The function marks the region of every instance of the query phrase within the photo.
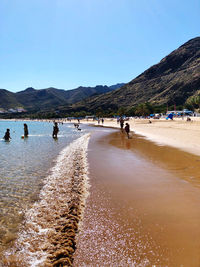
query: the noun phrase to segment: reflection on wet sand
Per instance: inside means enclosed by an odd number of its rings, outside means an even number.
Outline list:
[[[82,228],[78,240],[78,247],[75,257],[74,266],[156,266],[200,266],[200,260],[199,252],[200,248],[200,174],[199,157],[165,146],[159,146],[140,137],[135,135],[129,141],[121,132],[116,131],[110,135],[98,133],[91,139],[89,147],[90,178],[91,184],[91,193],[88,199]]]
[[[155,164],[168,170],[183,179],[188,181],[196,186],[200,187],[200,157],[180,150],[172,147],[160,145],[160,146],[143,138],[143,137],[136,135],[132,135],[132,140],[128,139],[122,134],[115,133],[115,138],[110,139],[110,144],[119,148],[131,150],[136,153],[137,153],[151,161]],[[117,136],[120,137],[120,141],[116,138]]]

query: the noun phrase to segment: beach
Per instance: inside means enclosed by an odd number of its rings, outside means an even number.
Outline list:
[[[170,146],[175,147],[193,154],[200,155],[200,138],[199,140],[200,132],[200,117],[192,117],[190,121],[186,121],[186,118],[182,119],[183,118],[175,118],[174,120],[158,119],[160,120],[155,119],[151,119],[151,123],[149,123],[149,119],[137,119],[131,118],[127,121],[130,125],[130,130],[135,133],[141,135],[150,140],[158,144]],[[100,126],[115,128],[120,128],[120,126],[116,119],[104,119],[104,124],[100,123]],[[92,124],[98,126],[98,121],[89,121],[83,120],[82,123]]]
[[[148,120],[134,121],[129,121],[131,128],[134,132],[129,140],[119,129],[112,129],[110,133],[106,127],[119,127],[115,121],[105,119],[102,132],[98,130],[96,134],[92,134],[89,145],[88,156],[89,166],[90,194],[87,200],[81,230],[77,238],[77,248],[74,259],[74,266],[199,266],[200,260],[199,252],[200,244],[200,232],[199,228],[200,220],[200,174],[198,142],[193,148],[194,142],[198,140],[199,122],[188,123],[184,121],[158,121],[148,124]],[[177,142],[173,141],[177,136]]]
[[[13,140],[7,145],[2,142],[8,154],[16,146],[21,149],[21,156],[24,164],[24,148],[33,150],[34,141],[40,141],[41,153],[62,149],[53,166],[53,167],[46,177],[45,173],[38,181],[40,185],[36,192],[37,198],[30,205],[31,209],[24,214],[25,224],[16,241],[14,247],[10,243],[6,243],[8,250],[2,266],[9,266],[10,262],[22,261],[25,266],[52,266],[57,263],[75,267],[92,266],[199,266],[200,260],[199,252],[200,244],[200,168],[199,145],[200,121],[195,117],[196,121],[188,122],[178,119],[173,121],[155,120],[135,119],[129,119],[131,131],[129,140],[124,132],[120,130],[117,121],[112,119],[105,119],[103,125],[92,121],[81,121],[79,132],[73,125],[74,121],[60,125],[61,132],[56,143],[48,133],[52,126],[43,122],[32,123],[32,127],[39,132],[44,129],[44,135],[36,134],[25,142],[13,135]],[[38,165],[41,159],[37,155],[37,150],[34,145]],[[21,128],[21,122],[13,122],[16,130],[16,124]],[[2,180],[12,184],[2,176]],[[27,177],[30,181],[30,175],[27,171]],[[53,165],[50,160],[49,166]],[[47,161],[44,155],[43,160]]]

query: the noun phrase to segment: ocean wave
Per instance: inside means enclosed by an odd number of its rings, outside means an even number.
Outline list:
[[[73,142],[68,146],[62,150],[57,159],[55,166],[51,169],[51,173],[44,181],[44,185],[40,193],[40,200],[34,204],[30,210],[26,211],[25,215],[25,219],[18,238],[12,248],[5,252],[5,256],[0,266],[29,266],[33,267],[46,266],[72,266],[74,253],[76,248],[76,235],[78,232],[83,214],[86,199],[89,191],[87,153],[87,149],[90,135],[86,134]]]

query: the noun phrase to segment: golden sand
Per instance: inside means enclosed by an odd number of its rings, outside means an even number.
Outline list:
[[[180,150],[173,147],[173,138],[168,135],[174,133],[179,134],[184,133],[175,144],[181,144],[181,140],[187,139],[187,134],[192,132],[197,136],[195,129],[199,129],[199,123],[190,124],[180,121],[167,122],[163,121],[156,121],[149,125],[146,120],[130,122],[132,130],[141,130],[146,137],[150,138],[150,134],[161,138],[155,141],[163,144],[167,141],[171,146],[158,145],[138,135],[133,134],[131,139],[127,139],[126,135],[119,130],[110,135],[105,128],[97,129],[95,134],[93,134],[89,145],[89,152],[90,180],[91,186],[84,217],[82,229],[77,240],[77,250],[75,254],[74,266],[185,266],[195,267],[200,265],[200,227],[200,157]],[[105,120],[104,126],[117,126],[116,121]],[[158,128],[162,128],[164,137],[159,135]],[[189,150],[193,141],[188,144],[183,143]],[[181,149],[188,150],[182,145]],[[192,152],[197,154],[196,150]]]

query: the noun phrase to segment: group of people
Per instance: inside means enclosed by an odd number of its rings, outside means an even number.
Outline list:
[[[124,117],[120,117],[117,121],[119,124],[120,122],[120,126],[122,133],[124,130],[127,135],[128,139],[130,138],[130,127],[129,123],[126,123],[125,122],[123,118]],[[104,119],[102,118],[101,120],[99,117],[98,121],[98,125],[99,125],[101,121],[103,126],[104,122]],[[125,127],[124,128],[124,123],[125,123]]]
[[[104,119],[102,118],[103,119],[98,118],[98,125],[99,125],[101,121],[103,126],[104,123]]]
[[[9,141],[11,138],[10,133],[10,129],[7,129],[3,138],[5,141]],[[28,127],[26,123],[24,125],[24,136],[21,137],[26,138],[27,138],[29,134],[28,129]]]
[[[124,119],[121,117],[119,120],[120,125],[122,132],[124,128],[126,133],[128,138],[130,138],[130,134],[129,136],[130,130],[130,126],[127,122],[124,127]],[[58,134],[59,130],[58,123],[56,122],[54,122],[52,137],[55,139],[57,139]],[[11,138],[10,133],[10,129],[7,129],[3,138],[5,141],[9,141]],[[21,137],[23,138],[27,138],[29,134],[28,127],[26,123],[24,123],[24,136]],[[74,123],[74,127],[78,129],[76,130],[82,130],[79,127],[79,123]],[[104,119],[102,119],[102,124],[104,123]],[[98,123],[100,123],[100,119],[99,118]]]
[[[52,137],[54,138],[58,138],[57,137],[59,131],[58,124],[57,122],[54,122]],[[3,138],[5,141],[9,141],[11,138],[10,133],[10,129],[7,129]],[[24,136],[21,137],[23,138],[27,138],[29,134],[28,127],[28,126],[25,122],[24,125]]]
[[[80,126],[79,123],[74,123],[74,127],[78,130],[80,131],[82,130],[78,127]],[[80,122],[80,120],[77,121]]]

